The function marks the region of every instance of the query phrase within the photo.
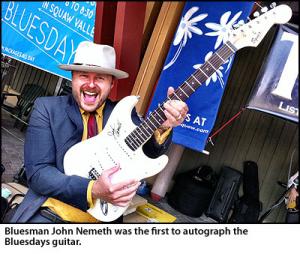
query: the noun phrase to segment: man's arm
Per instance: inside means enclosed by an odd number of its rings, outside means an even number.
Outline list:
[[[88,184],[90,180],[88,179],[77,176],[67,176],[56,167],[56,148],[50,123],[49,114],[44,104],[37,98],[27,131],[24,149],[24,157],[27,179],[28,177],[28,184],[32,190],[41,195],[58,199],[66,203],[76,207],[82,210],[87,210],[87,200],[86,196]]]

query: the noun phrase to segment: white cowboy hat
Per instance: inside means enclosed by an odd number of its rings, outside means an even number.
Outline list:
[[[75,54],[74,60],[74,64],[63,64],[59,65],[59,68],[70,71],[77,71],[94,72],[104,74],[109,74],[113,76],[118,79],[128,78],[129,74],[125,72],[115,68],[116,60],[116,56],[114,48],[110,46],[106,45],[96,44],[92,42],[88,41],[84,41],[79,44]]]

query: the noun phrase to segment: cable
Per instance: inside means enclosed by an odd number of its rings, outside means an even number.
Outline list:
[[[213,145],[212,138],[216,135],[222,130],[236,118],[246,109],[244,108],[243,107],[240,111],[231,118],[217,130],[210,136],[209,137],[207,141],[207,142],[211,142],[212,146]]]

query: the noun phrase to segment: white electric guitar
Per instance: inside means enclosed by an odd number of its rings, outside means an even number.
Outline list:
[[[128,96],[121,100],[116,106],[111,114],[105,127],[101,133],[94,137],[81,142],[70,148],[65,155],[64,160],[64,170],[67,175],[78,175],[87,178],[97,179],[101,175],[104,170],[111,168],[119,163],[121,169],[111,177],[111,183],[116,183],[130,179],[135,179],[140,180],[154,175],[163,170],[168,161],[168,157],[163,155],[155,159],[147,157],[142,150],[142,146],[148,141],[155,131],[166,119],[163,110],[163,103],[154,111],[138,126],[134,125],[131,119],[131,111],[138,101],[138,96]],[[271,27],[275,24],[282,24],[288,22],[292,15],[291,9],[286,5],[279,5],[251,21],[232,31],[229,36],[229,40],[221,47],[197,70],[181,84],[167,100],[180,100],[184,101],[220,67],[230,56],[243,47],[250,46],[256,47],[261,41]],[[123,214],[127,207],[119,207],[98,199],[94,207],[89,209],[88,212],[97,219],[105,222],[114,220]]]

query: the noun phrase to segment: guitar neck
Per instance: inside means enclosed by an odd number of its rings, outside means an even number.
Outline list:
[[[158,105],[158,106],[154,111],[150,113],[148,117],[126,137],[125,141],[128,146],[134,151],[145,143],[153,134],[155,130],[159,128],[166,119],[164,112],[163,113],[164,108],[163,104],[170,100],[175,100],[186,101],[210,76],[218,70],[221,65],[225,63],[228,58],[236,52],[236,48],[229,41],[221,46],[203,65],[192,74],[175,90],[173,94],[167,97],[165,101]]]

